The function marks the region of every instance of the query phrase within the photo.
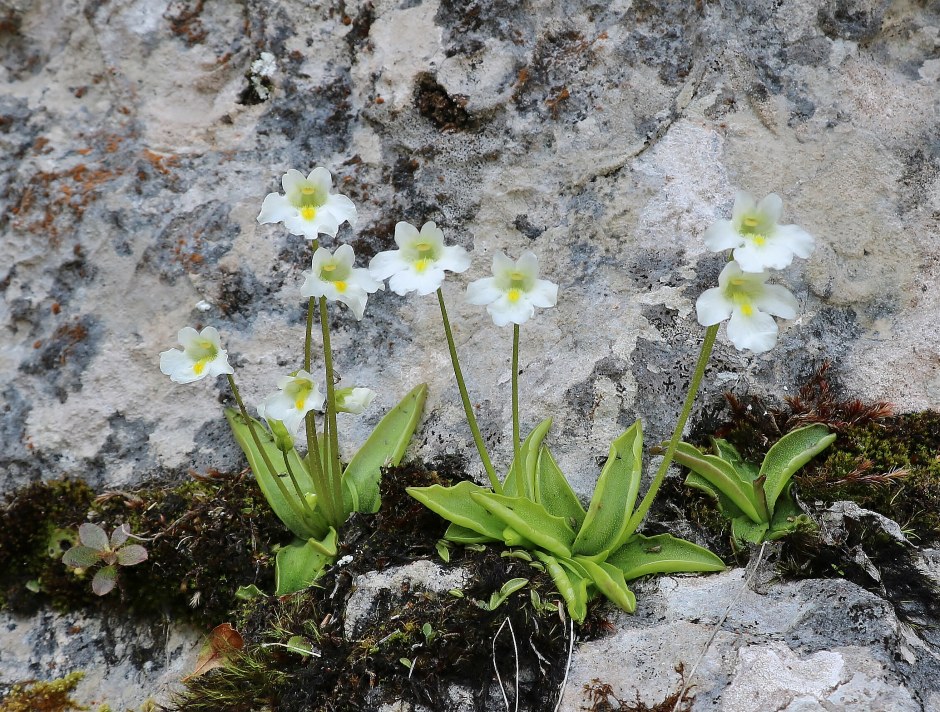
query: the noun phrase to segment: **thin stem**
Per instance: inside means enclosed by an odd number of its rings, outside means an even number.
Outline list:
[[[325,478],[318,443],[315,413],[311,411],[305,415],[305,427],[307,447],[307,459],[308,467],[314,478],[318,494],[322,499],[324,509],[327,513],[327,517],[331,522],[338,521],[339,516],[328,492],[329,484]],[[308,307],[304,348],[304,370],[310,373],[312,362],[312,333],[316,300],[312,296],[308,301]],[[314,241],[314,249],[316,249],[316,241]]]
[[[459,363],[450,323],[446,311],[442,289],[438,288],[437,293],[447,340],[455,376],[468,423],[484,467],[487,473],[493,491],[498,494],[502,494],[502,486],[491,462],[481,435],[470,401]]]
[[[660,466],[645,496],[631,517],[627,530],[632,533],[638,527],[647,513],[664,479],[672,460],[703,378],[706,367],[720,326],[716,324],[707,328],[694,374],[680,415]]]
[[[271,475],[285,500],[297,516],[306,522],[306,517],[302,508],[298,506],[282,481],[277,469],[273,465],[255,429],[253,419],[249,416],[242,400],[234,378],[231,374],[227,374],[228,381],[241,414],[247,425],[255,445]]]
[[[343,523],[342,513],[343,507],[341,478],[342,474],[339,457],[338,433],[336,419],[336,405],[333,364],[331,350],[327,305],[326,297],[320,297],[319,306],[319,311],[323,342],[325,365],[325,376],[327,391],[327,420],[329,427],[330,456],[331,473],[329,478],[332,489],[331,495],[339,513],[339,517],[335,523],[337,527]]]
[[[288,452],[282,452],[285,466],[288,475],[304,509],[309,515],[313,515],[314,510],[311,507],[307,501],[294,472],[289,460]]]
[[[511,381],[512,403],[513,442],[514,454],[514,462],[520,465],[520,433],[519,410],[518,385],[519,337],[520,329],[518,324],[513,324],[513,331],[512,362],[512,376]]]

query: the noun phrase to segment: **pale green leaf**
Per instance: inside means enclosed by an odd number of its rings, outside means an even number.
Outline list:
[[[508,497],[485,492],[471,492],[470,497],[526,540],[558,556],[566,557],[571,555],[571,546],[576,535],[564,518],[551,515],[540,505],[524,497]],[[519,541],[507,541],[504,533],[503,539],[510,545],[524,545]]]
[[[550,418],[542,421],[537,427],[533,429],[521,445],[519,454],[520,462],[513,461],[503,485],[503,494],[511,497],[524,495],[531,499],[534,498],[533,484],[535,468],[539,449],[552,423]]]
[[[777,499],[795,472],[805,465],[813,457],[827,448],[836,438],[836,434],[830,434],[828,429],[822,425],[816,424],[795,430],[789,433],[772,446],[765,457],[760,470],[760,475],[766,477],[764,487],[768,508],[772,514]]]
[[[267,595],[254,584],[246,586],[240,586],[235,593],[235,597],[240,600],[250,600]]]
[[[472,544],[482,544],[500,541],[500,539],[489,537],[472,530],[453,523],[451,521],[444,535],[444,539],[453,543],[469,545]]]
[[[444,487],[440,485],[434,485],[427,487],[410,487],[406,489],[408,494],[448,521],[487,537],[491,540],[501,541],[504,524],[479,503],[470,498],[471,493],[490,492],[469,481],[464,481],[450,487]]]
[[[296,592],[310,586],[321,574],[325,567],[333,563],[335,557],[325,555],[308,541],[296,539],[292,543],[283,547],[277,552],[275,562],[276,586],[276,595],[280,596]]]
[[[608,556],[607,563],[621,570],[626,581],[650,574],[689,572],[703,572],[722,571],[725,567],[721,559],[708,550],[691,542],[665,534],[649,537],[636,534],[623,546]]]
[[[143,546],[135,544],[131,544],[123,547],[116,552],[117,556],[117,564],[124,566],[130,566],[135,565],[147,560],[148,554],[146,550]]]
[[[572,548],[574,554],[593,555],[616,548],[629,534],[627,529],[640,485],[642,465],[642,422],[638,420],[633,425],[612,443],[607,461],[600,475],[585,518]]]
[[[732,465],[717,456],[704,454],[692,445],[680,441],[676,449],[674,459],[706,480],[715,488],[719,490],[733,502],[744,514],[755,522],[762,521],[754,500],[753,485],[749,482],[745,482]]]
[[[542,446],[539,451],[535,484],[535,500],[540,504],[551,514],[565,518],[576,530],[580,529],[586,514],[577,496],[546,446]]]
[[[356,511],[371,513],[377,512],[380,506],[379,485],[382,467],[400,464],[423,412],[427,394],[427,384],[419,384],[382,418],[366,441],[349,462],[342,476],[350,491],[356,491],[358,502]]]
[[[769,527],[768,523],[756,523],[745,517],[737,517],[732,520],[732,535],[737,542],[746,541],[756,544],[761,543],[764,539]]]
[[[553,581],[559,593],[565,601],[568,612],[572,619],[578,623],[583,622],[587,614],[587,580],[574,572],[562,566],[556,558],[537,550],[536,555],[545,566]]]
[[[636,608],[636,598],[632,591],[627,587],[623,572],[615,566],[604,562],[595,562],[585,557],[577,557],[576,561],[581,564],[593,581],[595,585],[606,597],[623,610],[632,614]]]
[[[500,606],[511,594],[519,590],[528,584],[530,580],[523,578],[513,578],[505,583],[498,592],[491,594],[487,607],[490,611],[494,610]]]

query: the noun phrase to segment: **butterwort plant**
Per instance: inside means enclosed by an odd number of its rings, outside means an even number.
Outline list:
[[[546,419],[522,441],[520,435],[518,370],[521,327],[536,315],[536,310],[556,306],[559,286],[539,276],[539,258],[529,250],[515,260],[500,252],[494,256],[491,276],[472,281],[467,287],[467,302],[486,307],[496,327],[512,325],[511,380],[513,459],[504,478],[498,476],[483,441],[466,388],[441,287],[443,271],[432,281],[423,282],[419,290],[405,272],[415,261],[401,250],[378,254],[369,267],[376,278],[401,276],[396,292],[437,293],[445,333],[464,410],[491,487],[485,488],[467,480],[451,487],[435,486],[408,488],[410,495],[450,522],[444,539],[461,544],[499,543],[532,551],[535,565],[549,572],[573,620],[583,621],[589,599],[600,592],[624,610],[633,611],[637,602],[626,581],[649,573],[687,571],[716,571],[725,567],[718,557],[697,545],[666,535],[645,537],[635,532],[640,520],[633,517],[642,473],[642,427],[639,420],[613,443],[589,505],[585,510],[544,441],[552,420]],[[434,225],[437,246],[443,246],[443,237]],[[399,269],[389,274],[391,264]]]
[[[385,287],[364,268],[356,268],[353,247],[344,244],[331,250],[318,244],[321,233],[334,238],[343,222],[355,224],[358,212],[350,199],[332,192],[332,176],[326,168],[317,167],[307,175],[291,168],[282,178],[283,193],[269,193],[263,201],[258,223],[282,223],[290,233],[306,237],[311,245],[310,269],[304,272],[298,295],[306,300],[307,314],[301,367],[276,378],[276,388],[255,408],[258,418],[252,417],[242,397],[218,331],[212,326],[199,331],[188,326],[177,334],[181,348],[161,353],[161,370],[177,383],[190,383],[211,376],[225,375],[238,408],[225,410],[226,418],[268,503],[295,538],[276,552],[276,594],[293,593],[311,584],[337,556],[337,531],[352,512],[375,513],[380,505],[379,486],[382,467],[399,464],[423,411],[427,387],[419,384],[382,418],[369,437],[345,466],[341,462],[337,413],[362,414],[378,394],[358,384],[337,388],[329,322],[329,304],[341,303],[358,322],[363,318],[369,295]],[[319,381],[313,372],[314,323],[319,325],[324,380]],[[298,441],[306,445],[302,453],[296,448]]]

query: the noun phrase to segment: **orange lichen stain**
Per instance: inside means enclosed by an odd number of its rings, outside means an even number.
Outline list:
[[[169,168],[175,166],[178,162],[178,156],[172,155],[165,155],[157,153],[148,149],[144,149],[142,153],[143,157],[152,165],[154,169],[164,175],[168,175],[170,172]]]

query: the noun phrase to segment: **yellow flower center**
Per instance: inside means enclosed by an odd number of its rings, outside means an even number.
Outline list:
[[[743,315],[748,317],[752,316],[754,311],[753,306],[749,303],[743,303],[740,307]]]
[[[218,350],[213,342],[208,340],[200,340],[195,344],[194,348],[188,351],[191,358],[194,358],[193,371],[197,376],[202,374],[208,364],[216,358],[218,354]]]
[[[300,213],[302,218],[307,221],[312,221],[315,217],[317,213],[317,209],[311,205],[305,205],[300,209]]]
[[[758,246],[762,246],[766,243],[766,239],[763,235],[759,234],[754,234],[749,237],[752,243]]]
[[[300,397],[295,400],[295,408],[298,410],[303,410],[305,403],[305,397]]]
[[[421,258],[414,262],[415,270],[418,274],[422,274],[428,267],[430,262],[427,258]]]
[[[209,361],[212,360],[210,357],[206,357],[194,362],[193,370],[196,375],[201,375]]]
[[[507,297],[510,303],[514,303],[518,302],[521,297],[522,293],[520,289],[514,287],[509,289],[507,293]]]
[[[336,280],[334,284],[338,292],[341,294],[345,292],[347,288],[346,282],[341,280]]]

